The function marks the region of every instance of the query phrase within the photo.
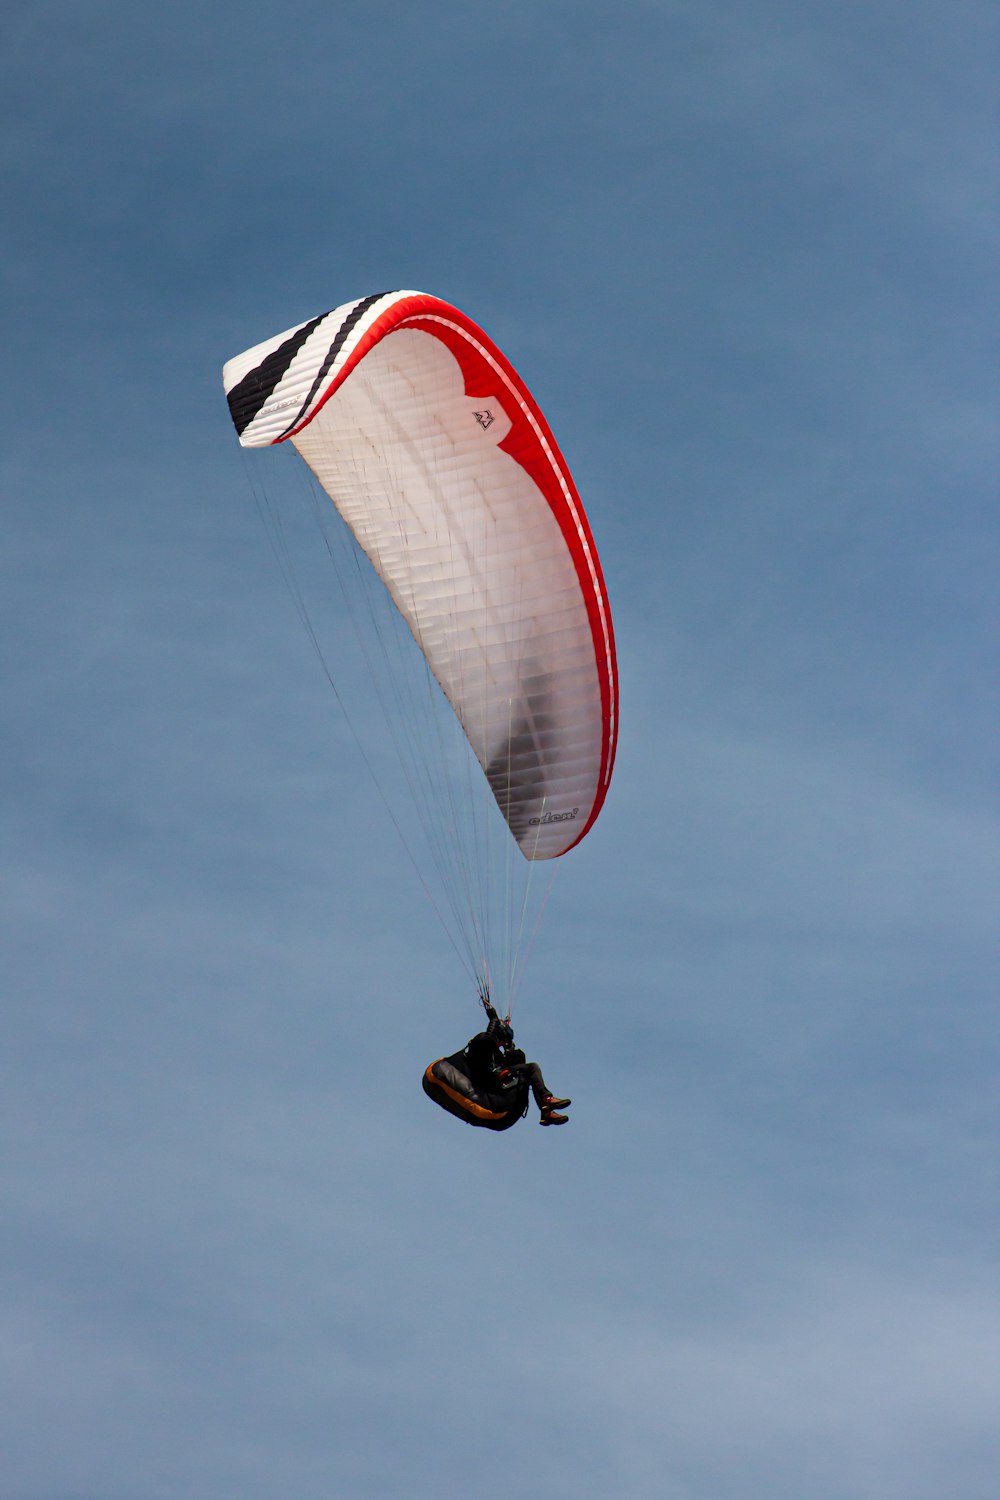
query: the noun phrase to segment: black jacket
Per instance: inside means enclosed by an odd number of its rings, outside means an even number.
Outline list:
[[[464,1050],[470,1077],[478,1087],[493,1092],[516,1086],[519,1074],[511,1071],[512,1063],[523,1060],[524,1054],[516,1051],[510,1058],[504,1054],[497,1039],[497,1033],[501,1024],[498,1019],[491,1019],[486,1030],[472,1037]]]

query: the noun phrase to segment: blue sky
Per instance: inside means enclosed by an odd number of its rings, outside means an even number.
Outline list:
[[[1000,1392],[997,956],[997,70],[1000,18],[990,3],[496,3],[174,4],[155,9],[95,0],[19,7],[3,23],[4,322],[9,416],[3,448],[3,842],[1,1500],[360,1500],[543,1493],[553,1500],[995,1500]],[[482,1138],[432,1108],[418,1091],[421,1067],[475,1029],[476,1008],[373,793],[276,575],[221,393],[221,363],[250,344],[356,295],[411,285],[458,303],[485,327],[528,379],[574,469],[606,566],[623,676],[617,775],[600,824],[560,870],[519,1006],[519,1038],[575,1102],[568,1129]]]

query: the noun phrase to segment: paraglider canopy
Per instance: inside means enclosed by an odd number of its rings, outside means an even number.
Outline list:
[[[224,380],[232,416],[243,446],[260,448],[291,441],[336,505],[384,583],[465,732],[516,843],[528,860],[553,859],[578,844],[597,818],[610,782],[617,735],[617,673],[610,610],[594,541],[572,478],[538,405],[510,363],[476,324],[450,304],[425,294],[402,290],[354,300],[257,345],[225,365]]]

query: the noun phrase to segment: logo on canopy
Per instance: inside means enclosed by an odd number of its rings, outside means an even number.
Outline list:
[[[575,807],[571,810],[563,812],[547,812],[540,816],[531,817],[528,821],[530,826],[546,825],[568,821],[576,819],[580,811],[579,807]]]
[[[473,414],[479,425],[484,429],[488,428],[495,420],[492,412],[488,409],[474,411]]]

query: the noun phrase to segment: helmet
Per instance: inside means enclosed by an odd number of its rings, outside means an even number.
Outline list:
[[[504,1048],[510,1047],[513,1044],[514,1036],[513,1030],[508,1020],[502,1020],[498,1022],[494,1035],[497,1045]]]

